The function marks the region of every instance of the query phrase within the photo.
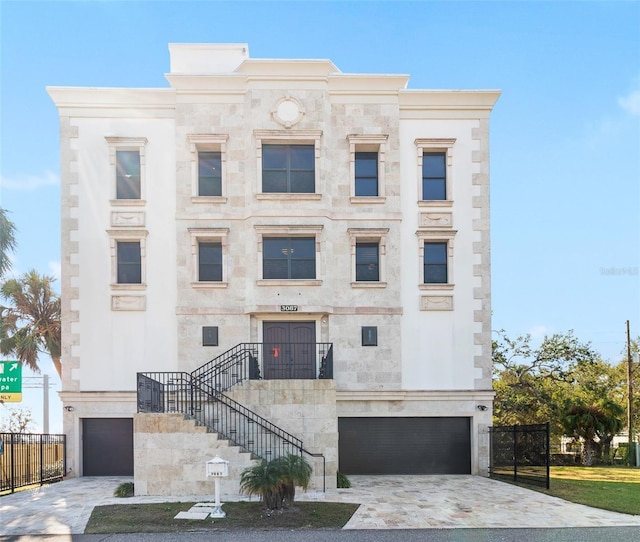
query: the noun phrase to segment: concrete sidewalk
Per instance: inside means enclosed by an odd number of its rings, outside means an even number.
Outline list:
[[[633,526],[640,527],[640,517],[601,510],[575,504],[516,486],[477,476],[352,476],[352,488],[329,491],[325,494],[312,492],[298,492],[297,499],[301,501],[321,500],[360,503],[361,507],[346,525],[345,529],[513,528]],[[113,491],[121,483],[133,480],[125,477],[85,477],[71,479],[51,485],[0,497],[1,535],[82,534],[94,506],[109,504],[125,504],[175,501],[200,502],[213,499],[191,496],[114,498]],[[223,501],[248,500],[243,496],[222,495]]]

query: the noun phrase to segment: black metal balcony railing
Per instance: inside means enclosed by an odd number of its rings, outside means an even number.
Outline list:
[[[200,367],[191,373],[195,379],[208,383],[218,391],[225,391],[244,380],[267,379],[333,379],[333,352],[332,343],[241,343]]]
[[[325,460],[323,455],[311,453],[304,449],[302,441],[240,404],[226,396],[223,392],[244,381],[262,379],[262,369],[270,379],[316,378],[333,379],[333,355],[332,343],[242,343],[190,373],[182,372],[160,372],[138,373],[137,382],[138,412],[180,413],[207,427],[232,443],[266,460],[289,454],[307,454],[314,457],[322,457],[324,470]]]

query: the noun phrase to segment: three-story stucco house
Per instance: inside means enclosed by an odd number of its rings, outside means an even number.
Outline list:
[[[490,308],[489,117],[499,91],[408,90],[408,75],[344,74],[329,60],[251,59],[246,44],[171,44],[169,88],[47,88],[59,111],[61,127],[63,358],[62,401],[71,475],[134,475],[137,494],[211,494],[211,483],[205,479],[205,462],[216,454],[230,462],[227,491],[238,491],[238,473],[254,459],[301,452],[314,466],[314,487],[335,487],[335,474],[460,473],[486,475],[489,461],[488,430],[492,416]]]

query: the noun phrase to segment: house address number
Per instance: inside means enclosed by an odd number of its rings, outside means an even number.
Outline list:
[[[281,312],[297,312],[298,310],[298,306],[296,305],[281,305],[280,308]]]

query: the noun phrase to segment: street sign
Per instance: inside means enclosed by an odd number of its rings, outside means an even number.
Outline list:
[[[0,361],[0,401],[7,402],[22,402],[22,365],[17,361]]]

